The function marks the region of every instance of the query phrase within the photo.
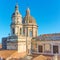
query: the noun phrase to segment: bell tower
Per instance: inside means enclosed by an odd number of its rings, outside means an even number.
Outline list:
[[[19,7],[17,3],[15,7],[15,11],[12,15],[12,19],[11,26],[11,35],[15,36],[16,35],[22,35],[23,31],[22,33],[22,16],[19,11]]]
[[[30,13],[30,9],[28,8],[27,7],[25,18],[24,16],[23,23],[24,23],[23,27],[24,27],[23,31],[26,31],[24,33],[24,37],[25,35],[27,39],[26,40],[26,45],[27,49],[26,49],[28,52],[29,55],[31,52],[31,40],[33,37],[37,37],[37,31],[38,27],[36,23],[36,19],[35,21],[34,17],[32,17]]]

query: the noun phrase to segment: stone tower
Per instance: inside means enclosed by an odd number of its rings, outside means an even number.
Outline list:
[[[17,35],[22,35],[22,25],[23,27],[22,22],[22,15],[20,14],[18,5],[17,3],[15,7],[15,11],[12,15],[12,19],[11,28],[11,35],[12,35],[15,36],[13,35],[19,36]]]

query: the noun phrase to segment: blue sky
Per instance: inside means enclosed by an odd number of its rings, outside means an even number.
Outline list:
[[[31,11],[31,15],[35,18],[37,23],[39,27],[38,28],[38,35],[42,34],[55,33],[60,33],[60,0],[18,0],[19,8],[19,10],[23,17],[25,16],[26,11],[27,7],[29,7]],[[1,43],[1,38],[4,37],[8,36],[8,35],[10,32],[10,24],[12,20],[11,21],[11,16],[14,11],[15,6],[16,2],[16,0],[0,0],[0,41]]]

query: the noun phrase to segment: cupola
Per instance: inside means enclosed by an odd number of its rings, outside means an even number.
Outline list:
[[[28,24],[35,24],[36,26],[36,21],[35,20],[30,14],[30,10],[31,9],[27,8],[26,13],[26,15],[23,20],[23,23]]]

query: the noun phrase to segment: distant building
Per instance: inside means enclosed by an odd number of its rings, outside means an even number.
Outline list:
[[[37,36],[37,29],[38,27],[35,20],[30,14],[30,10],[29,7],[26,11],[26,14],[24,18],[22,18],[22,16],[19,11],[19,7],[18,4],[16,4],[14,14],[13,12],[11,19],[12,17],[11,25],[10,26],[11,30],[11,34],[7,37],[4,38],[3,36],[2,41],[2,48],[4,49],[13,50],[17,50],[19,52],[24,52],[29,51],[27,52],[31,51],[31,40],[32,38]]]

